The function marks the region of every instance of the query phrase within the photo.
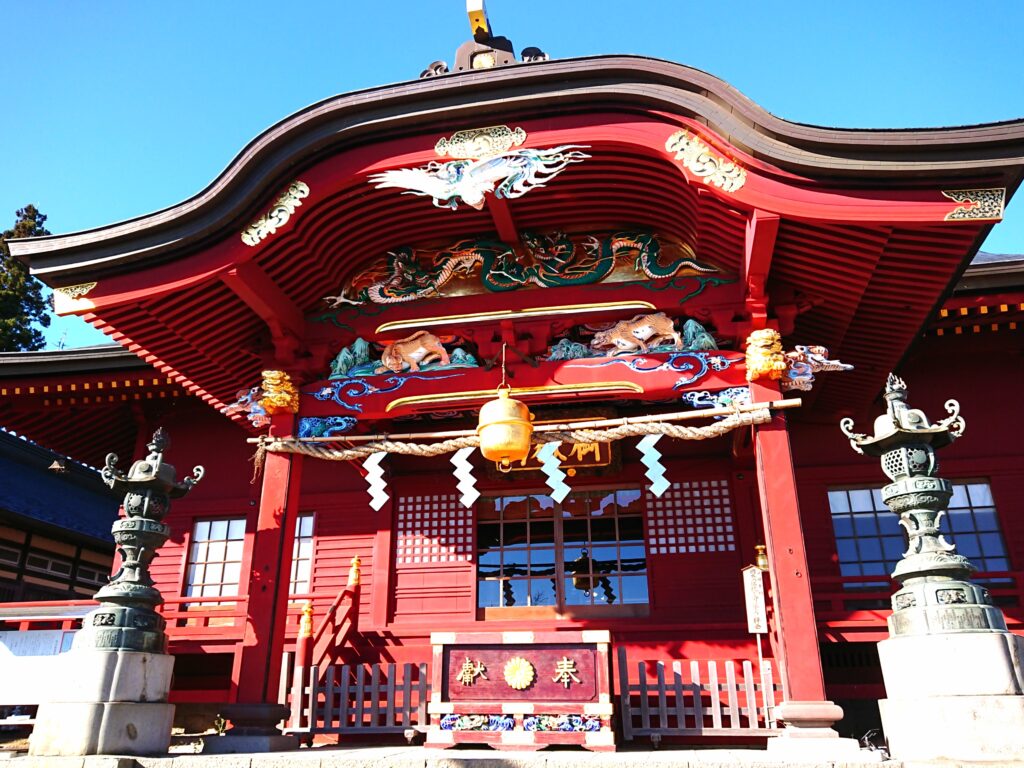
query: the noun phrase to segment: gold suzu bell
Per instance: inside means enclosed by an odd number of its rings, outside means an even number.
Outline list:
[[[498,398],[484,404],[480,410],[477,432],[480,439],[480,451],[486,459],[498,462],[499,468],[507,469],[511,462],[524,460],[530,454],[533,416],[526,405],[510,397],[508,388],[499,388],[497,392]]]

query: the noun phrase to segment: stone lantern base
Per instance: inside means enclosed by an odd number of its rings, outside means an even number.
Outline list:
[[[1018,764],[1024,760],[1024,639],[1008,631],[984,631],[895,637],[879,642],[879,655],[888,698],[879,702],[880,712],[891,755],[899,760],[998,761]]]
[[[166,754],[169,745],[175,705],[167,703],[174,660],[170,655],[133,651],[114,651],[77,648],[55,659],[51,701],[40,705],[34,729],[30,739],[30,756],[77,756],[108,754],[140,756]]]

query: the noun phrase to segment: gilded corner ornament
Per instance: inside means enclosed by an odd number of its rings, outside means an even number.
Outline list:
[[[716,186],[726,192],[735,192],[745,184],[747,172],[735,163],[717,154],[703,141],[696,135],[687,130],[679,130],[671,135],[666,142],[666,150],[675,153],[675,157],[685,168],[708,184]]]
[[[98,282],[89,282],[87,283],[55,288],[54,291],[63,295],[72,300],[80,298],[86,295],[97,286]]]
[[[959,204],[944,217],[944,221],[960,221],[971,220],[976,221],[1001,220],[1004,215],[1006,188],[942,190],[941,195]]]
[[[277,200],[267,213],[252,223],[241,232],[241,241],[250,246],[255,246],[286,224],[304,198],[308,197],[310,190],[307,184],[299,180],[294,180]]]
[[[435,152],[442,157],[447,156],[453,159],[479,159],[497,156],[523,144],[527,136],[525,130],[520,127],[511,130],[506,124],[482,128],[461,130],[454,133],[450,138],[443,137],[435,144]]]

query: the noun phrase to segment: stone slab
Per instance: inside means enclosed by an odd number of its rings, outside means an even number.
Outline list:
[[[888,699],[919,698],[925,696],[951,696],[1016,695],[1022,692],[1021,650],[1024,639],[1007,632],[984,632],[894,637],[879,642],[878,649]]]
[[[225,735],[204,738],[202,751],[202,755],[254,753],[278,752],[296,750],[299,744],[297,736],[292,735],[284,735],[279,733],[275,735],[233,735],[229,732]]]
[[[163,703],[85,703],[61,702],[41,705],[30,741],[30,756],[132,755],[167,754],[175,705]]]
[[[896,759],[907,761],[945,761],[949,764],[969,764],[1002,761],[1024,765],[1024,696],[965,696],[923,697],[879,700],[880,713],[891,755]]]
[[[835,736],[819,738],[806,734],[785,735],[785,728],[782,734],[768,739],[766,753],[770,759],[794,764],[809,763],[831,766],[834,761],[856,764],[877,764],[883,761],[883,754],[878,751],[864,748],[854,739]]]
[[[579,749],[509,754],[486,749],[469,749],[435,754],[419,747],[375,746],[326,747],[274,754],[228,755],[184,755],[156,757],[119,758],[94,756],[83,758],[16,758],[11,768],[276,768],[281,765],[290,768],[392,768],[490,768],[496,766],[522,768],[863,768],[863,762],[843,760],[837,755],[825,760],[779,761],[760,749],[707,749],[663,748],[656,751],[633,745],[617,753],[594,753]],[[874,764],[876,768],[912,768],[894,761]],[[988,763],[984,768],[999,768],[999,763]],[[939,768],[938,764],[932,763],[926,768]]]

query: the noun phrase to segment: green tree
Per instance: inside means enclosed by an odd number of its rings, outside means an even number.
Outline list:
[[[29,205],[17,211],[17,219],[12,229],[4,230],[0,236],[0,351],[38,350],[44,346],[44,336],[36,324],[46,327],[50,325],[49,306],[42,292],[42,284],[30,275],[26,266],[12,257],[6,240],[33,237],[52,234],[44,227],[47,217],[39,212],[34,205]]]

